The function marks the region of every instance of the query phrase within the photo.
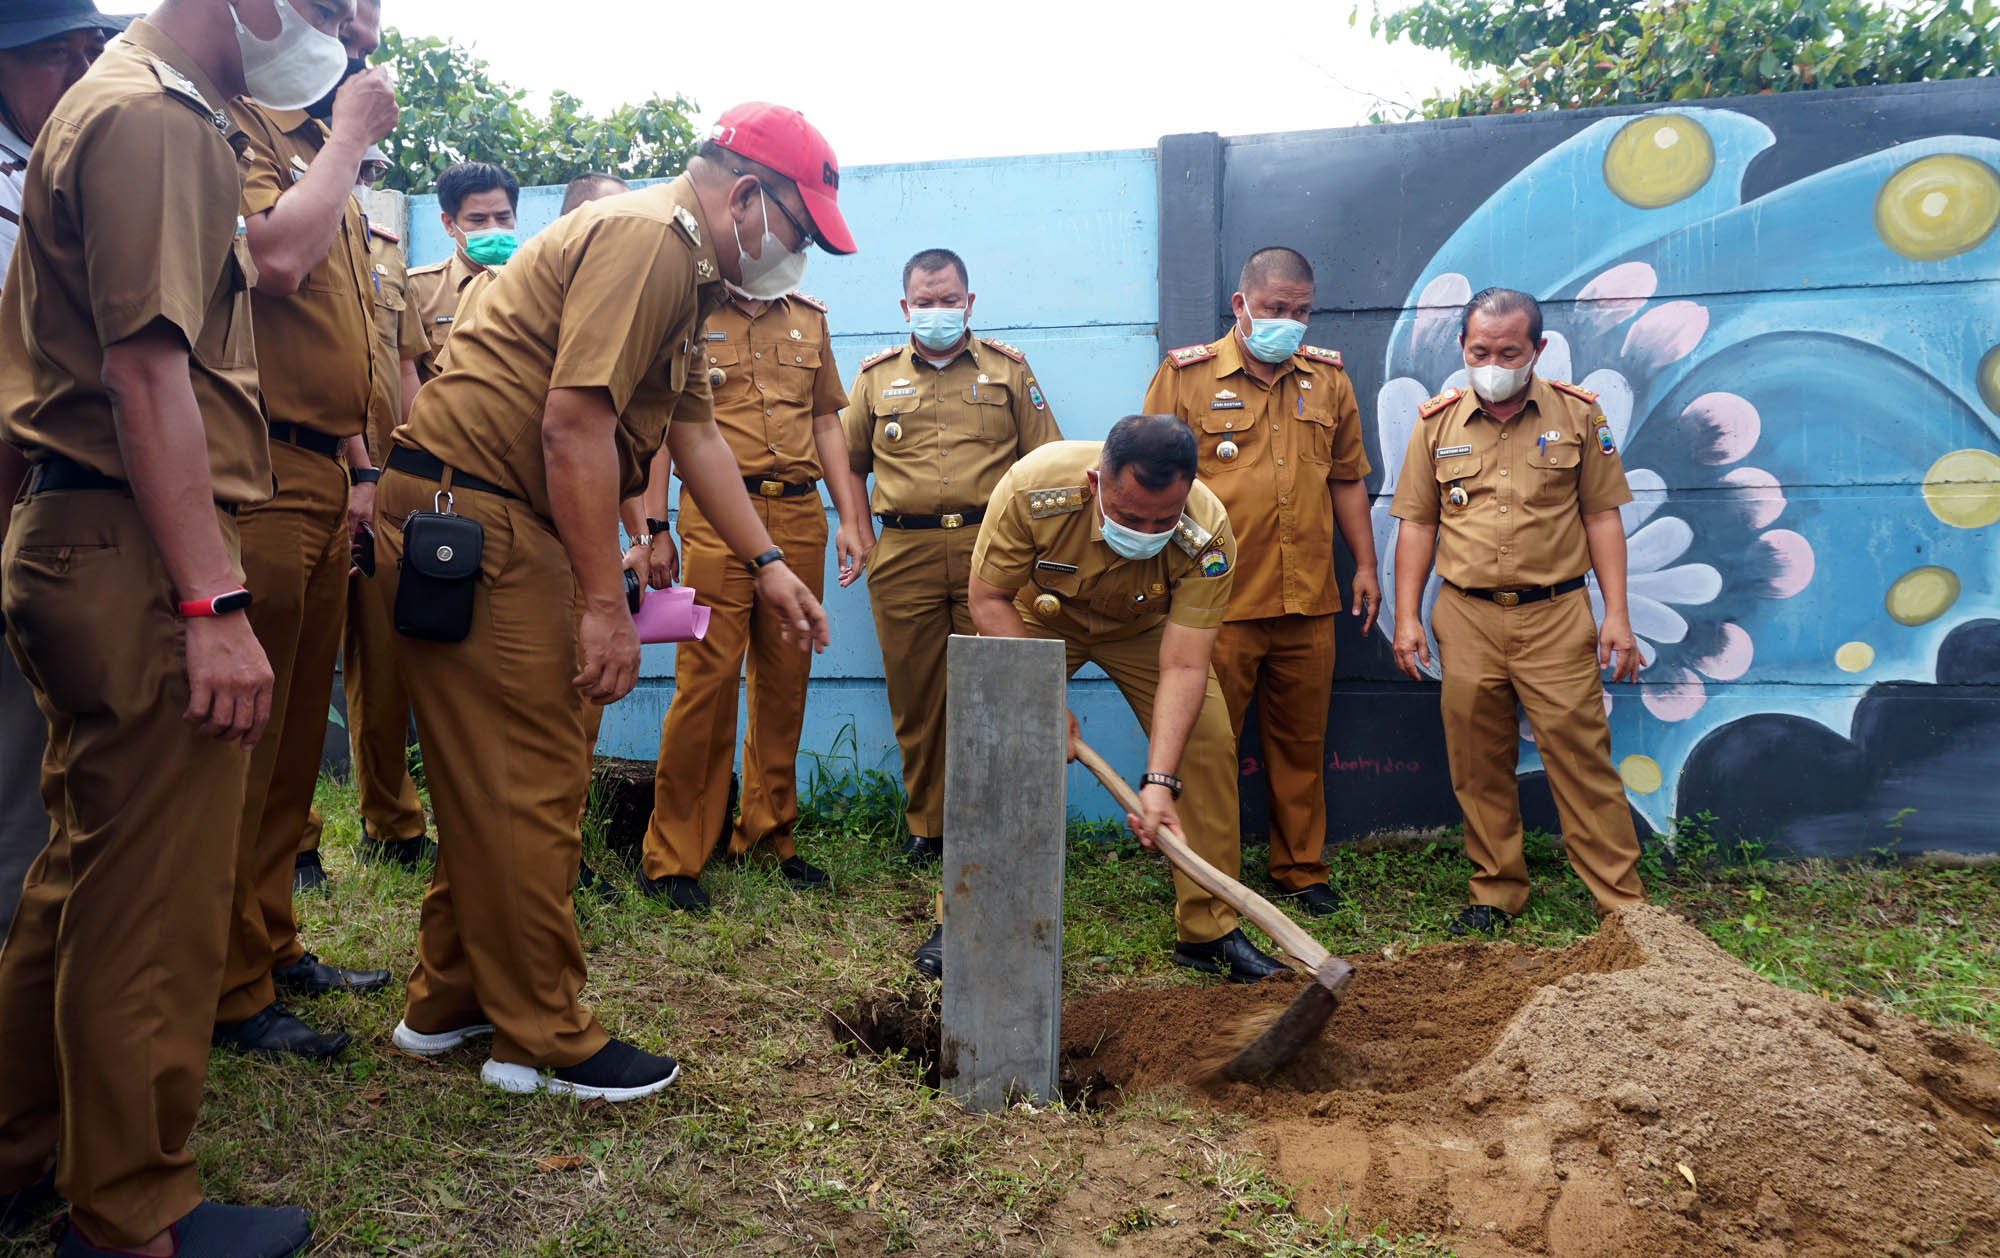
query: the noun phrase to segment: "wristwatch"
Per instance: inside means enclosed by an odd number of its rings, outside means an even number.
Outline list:
[[[1146,772],[1142,778],[1142,786],[1162,786],[1169,790],[1172,797],[1177,800],[1181,797],[1183,786],[1182,780],[1176,776],[1157,772]]]
[[[655,536],[666,533],[671,529],[668,521],[647,516],[645,523],[646,535]]]
[[[776,546],[745,562],[746,569],[754,576],[769,565],[784,560],[784,552]]]
[[[653,543],[653,535],[650,531],[631,538],[631,547],[650,549]]]
[[[364,468],[350,468],[350,481],[351,485],[374,484],[379,482],[382,474],[380,469],[372,467]]]
[[[205,599],[178,602],[178,613],[185,618],[214,617],[249,608],[252,602],[252,595],[246,588],[239,588]]]

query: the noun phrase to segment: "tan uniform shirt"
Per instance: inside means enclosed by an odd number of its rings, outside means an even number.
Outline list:
[[[367,432],[370,458],[377,467],[385,457],[391,436],[401,417],[401,365],[404,360],[425,358],[431,351],[418,308],[410,298],[405,259],[397,236],[370,223],[369,244],[374,321],[372,347],[374,377]]]
[[[775,300],[753,319],[734,300],[727,301],[708,318],[702,342],[717,422],[744,476],[796,483],[824,477],[811,423],[816,416],[840,412],[848,403],[831,347],[824,305],[814,299],[795,292]]]
[[[1084,475],[1101,458],[1101,441],[1057,441],[1024,456],[1002,476],[991,497],[972,557],[973,573],[996,587],[1018,590],[1016,607],[1067,638],[1098,641],[1129,638],[1166,622],[1204,630],[1222,625],[1230,601],[1238,548],[1221,501],[1199,481],[1192,488],[1176,537],[1158,555],[1137,562],[1120,556],[1103,539],[1101,508]]]
[[[1040,446],[1061,439],[1061,433],[1024,354],[1005,343],[976,337],[941,370],[922,357],[913,343],[881,351],[862,362],[842,423],[851,465],[858,475],[875,474],[870,508],[876,512],[923,515],[970,511],[985,505],[999,479],[1017,459]]]
[[[443,371],[438,357],[453,330],[460,300],[466,286],[484,270],[470,262],[461,251],[455,251],[447,261],[412,269],[408,272],[410,285],[430,346],[430,353],[419,362],[420,378],[426,382]]]
[[[1247,558],[1238,576],[1228,619],[1236,621],[1291,614],[1326,615],[1341,608],[1333,564],[1334,518],[1331,486],[1335,481],[1360,480],[1372,470],[1364,452],[1355,396],[1337,352],[1307,346],[1279,365],[1268,387],[1245,369],[1242,347],[1234,331],[1215,343],[1172,351],[1145,392],[1145,413],[1178,415],[1194,428],[1200,447],[1200,479],[1222,499]]]
[[[149,23],[137,20],[58,104],[35,146],[27,181],[19,240],[0,304],[0,343],[24,348],[0,354],[0,430],[30,461],[61,455],[106,476],[128,480],[101,365],[105,346],[125,340],[161,319],[173,325],[192,348],[189,373],[205,430],[213,494],[220,503],[243,505],[267,500],[273,490],[245,271],[247,252],[238,230],[245,137],[223,107],[225,97],[181,48]]]
[[[541,437],[545,398],[553,388],[606,389],[618,417],[619,499],[639,494],[669,422],[713,422],[712,401],[703,355],[702,322],[724,299],[721,275],[691,182],[684,174],[673,182],[586,205],[531,238],[497,274],[452,334],[451,368],[421,389],[408,422],[396,431],[396,443],[423,449],[453,467],[515,492],[546,518],[550,513]]]
[[[283,298],[253,292],[252,305],[265,406],[272,421],[288,421],[340,438],[364,431],[372,390],[372,288],[364,222],[358,202],[350,194],[327,256],[316,262],[296,292]],[[247,219],[269,211],[304,174],[326,141],[327,127],[302,111],[273,111],[239,98],[230,110],[250,139],[251,161],[244,180],[241,212]]]
[[[1632,500],[1622,464],[1595,395],[1569,384],[1535,378],[1525,405],[1513,419],[1501,424],[1482,406],[1472,389],[1453,389],[1422,404],[1391,509],[1396,518],[1439,526],[1436,566],[1441,578],[1462,588],[1513,589],[1548,586],[1586,574],[1591,563],[1581,515],[1614,509]]]

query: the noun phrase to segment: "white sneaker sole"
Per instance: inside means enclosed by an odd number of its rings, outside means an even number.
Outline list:
[[[571,1096],[583,1100],[600,1099],[610,1103],[620,1103],[635,1100],[664,1090],[677,1080],[680,1070],[678,1063],[669,1075],[659,1080],[631,1087],[613,1088],[571,1083],[531,1066],[511,1063],[501,1063],[489,1058],[482,1067],[481,1076],[483,1082],[505,1092],[524,1095],[540,1092]]]
[[[410,1028],[406,1023],[399,1021],[392,1034],[392,1043],[399,1050],[413,1055],[429,1057],[441,1055],[460,1047],[473,1038],[493,1035],[494,1027],[490,1024],[481,1023],[431,1034],[419,1033]]]

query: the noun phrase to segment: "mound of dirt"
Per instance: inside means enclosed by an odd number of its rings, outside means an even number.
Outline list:
[[[1642,906],[1615,914],[1592,940],[1552,953],[1498,943],[1428,948],[1392,961],[1356,957],[1357,975],[1323,1034],[1267,1086],[1216,1085],[1211,1074],[1218,1038],[1290,1002],[1296,983],[1115,993],[1072,1003],[1063,1020],[1066,1066],[1077,1081],[1119,1091],[1182,1083],[1203,1089],[1216,1104],[1248,1114],[1278,1177],[1298,1186],[1300,1208],[1345,1207],[1355,1226],[1446,1237],[1465,1258],[1755,1255],[1759,1258],[1862,1258],[1897,1253],[2000,1254],[2000,1051],[1850,1001],[1840,1004],[1770,985],[1670,913]]]

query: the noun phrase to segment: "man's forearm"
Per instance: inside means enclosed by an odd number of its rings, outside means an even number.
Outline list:
[[[1163,665],[1154,701],[1152,728],[1149,732],[1147,771],[1178,776],[1178,768],[1189,736],[1204,701],[1209,673],[1209,668],[1178,664]]]
[[[367,447],[365,434],[356,434],[346,440],[346,452],[347,464],[350,469],[366,469],[374,466]]]
[[[235,570],[218,522],[204,426],[190,380],[187,352],[175,334],[155,338],[144,333],[106,350],[103,378],[111,397],[121,456],[138,510],[159,551],[180,600],[191,601],[226,592],[237,585]]]
[[[816,451],[825,474],[824,479],[840,520],[849,523],[865,519],[867,513],[865,495],[861,481],[847,464],[844,437],[838,415],[831,413],[814,418],[813,425]]]
[[[1627,616],[1627,544],[1620,512],[1614,510],[1585,514],[1583,518],[1588,550],[1604,601],[1607,615]]]
[[[417,366],[417,359],[410,358],[401,360],[400,376],[398,425],[407,423],[418,391],[422,383]],[[385,447],[384,457],[386,461],[387,451]]]
[[[711,423],[682,423],[670,425],[666,444],[679,468],[683,483],[733,555],[747,561],[774,548],[769,533],[751,505],[735,459],[720,431]]]
[[[1404,520],[1400,524],[1395,552],[1394,573],[1397,616],[1420,616],[1422,592],[1430,572],[1438,527]]]
[[[542,437],[551,515],[586,606],[605,608],[625,605],[622,567],[617,542],[618,464],[614,433],[616,418],[608,397],[595,391],[552,390],[545,410]]]
[[[299,179],[288,188],[269,211],[254,216],[245,224],[248,241],[258,273],[258,292],[273,296],[288,296],[296,292],[313,267],[328,256],[353,189],[355,174],[367,146],[354,137],[335,132]]]
[[[1364,482],[1357,480],[1332,481],[1331,494],[1335,519],[1347,548],[1361,570],[1374,569],[1377,558],[1370,514],[1370,501]]]
[[[989,586],[985,591],[974,589],[969,598],[969,611],[977,633],[984,637],[1024,638],[1034,636],[1013,602],[1014,593]]]

